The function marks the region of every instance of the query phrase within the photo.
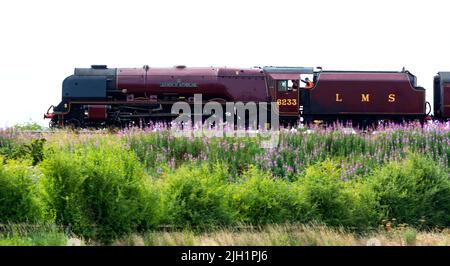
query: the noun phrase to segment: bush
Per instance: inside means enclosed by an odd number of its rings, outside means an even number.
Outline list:
[[[156,224],[158,218],[159,198],[147,179],[142,167],[133,153],[123,149],[119,144],[103,143],[97,146],[86,145],[75,147],[73,152],[66,150],[52,150],[42,164],[45,174],[43,184],[47,193],[46,199],[56,213],[57,222],[67,226],[71,226],[73,232],[82,236],[108,242],[116,238],[136,231],[148,229]]]
[[[44,145],[47,139],[43,138],[37,139],[33,139],[27,143],[20,142],[8,136],[0,136],[0,155],[4,155],[6,159],[18,159],[22,158],[27,159],[32,159],[32,165],[34,166],[38,163],[43,160],[44,156]]]
[[[173,172],[169,172],[161,179],[165,210],[164,215],[164,222],[172,225],[184,227],[189,226],[205,227],[230,224],[233,220],[234,214],[230,209],[229,202],[225,194],[225,190],[227,174],[227,170],[217,165],[210,169],[205,164],[194,168],[183,166]]]
[[[32,140],[30,144],[26,144],[24,145],[26,153],[31,157],[32,161],[32,165],[34,166],[38,163],[42,161],[44,157],[44,145],[46,141],[46,139],[42,138],[40,139],[36,139]]]
[[[27,153],[26,152],[23,146],[15,139],[10,136],[2,136],[0,133],[0,155],[4,156],[6,160],[7,159],[17,159],[23,157],[25,157]]]
[[[311,209],[316,219],[330,225],[337,225],[348,224],[351,217],[351,209],[353,206],[352,197],[347,191],[344,182],[340,179],[341,175],[341,171],[333,161],[329,160],[314,165],[307,168],[304,177],[299,178],[298,182],[302,191],[306,196],[306,200]]]
[[[365,180],[352,180],[347,183],[346,188],[348,191],[347,193],[352,197],[351,201],[353,205],[349,207],[351,214],[350,218],[348,220],[348,225],[353,228],[362,231],[378,227],[382,218],[382,211],[381,213],[379,202],[376,194],[367,183]]]
[[[23,162],[11,160],[4,164],[3,159],[0,158],[0,223],[13,222],[19,223],[23,222],[38,223],[50,218],[47,214],[45,206],[40,199],[40,192],[38,184],[38,172],[25,161]]]
[[[450,183],[449,174],[430,159],[424,156],[411,154],[407,159],[401,162],[392,162],[375,172],[370,179],[370,184],[379,199],[385,219],[395,218],[400,223],[406,223],[411,225],[450,226]]]
[[[301,193],[304,193],[306,201],[315,220],[326,224],[330,226],[347,226],[359,228],[371,225],[375,225],[378,221],[378,205],[374,193],[368,188],[364,186],[364,183],[356,180],[347,180],[342,176],[342,172],[337,163],[331,160],[326,160],[306,168],[304,176],[298,178],[297,184],[299,185]]]
[[[79,155],[72,154],[61,151],[49,153],[49,157],[40,165],[45,173],[42,183],[46,193],[45,199],[48,204],[55,213],[57,222],[66,226],[71,226],[71,230],[78,234],[92,236],[93,232],[91,231],[90,222],[84,212],[83,199],[83,185],[85,177],[80,172],[83,167],[83,162]]]
[[[237,183],[232,185],[230,190],[233,209],[237,210],[238,214],[238,221],[242,223],[261,224],[265,224],[289,222],[299,222],[307,220],[307,212],[305,207],[303,195],[299,192],[298,187],[285,180],[275,178],[269,173],[263,172],[254,167],[250,167],[248,171],[244,172],[243,177]]]

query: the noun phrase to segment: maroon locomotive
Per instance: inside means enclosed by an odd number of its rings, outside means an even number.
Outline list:
[[[178,116],[170,111],[175,102],[183,101],[193,104],[194,94],[201,94],[203,103],[213,101],[221,103],[234,102],[277,103],[280,120],[284,122],[295,122],[301,120],[306,123],[316,123],[340,120],[361,124],[369,124],[382,120],[396,121],[425,120],[429,111],[425,99],[425,89],[416,85],[416,77],[407,71],[391,72],[329,71],[305,67],[258,67],[246,69],[236,68],[188,68],[184,66],[176,66],[172,68],[153,68],[146,66],[142,68],[108,68],[103,65],[94,65],[90,68],[76,68],[75,73],[64,80],[62,87],[62,102],[56,106],[49,108],[45,117],[51,119],[50,126],[72,125],[76,127],[103,126],[123,126],[132,123],[146,123],[156,120],[167,120]],[[450,73],[439,72],[435,80],[435,116],[440,119],[445,119],[450,116]]]

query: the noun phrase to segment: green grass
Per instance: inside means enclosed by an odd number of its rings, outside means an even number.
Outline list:
[[[37,225],[29,224],[8,224],[1,227],[0,238],[0,246],[61,246],[67,244],[68,238],[65,234],[62,229],[54,225],[48,224],[41,224]]]

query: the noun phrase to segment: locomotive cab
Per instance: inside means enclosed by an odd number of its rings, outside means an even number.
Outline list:
[[[280,117],[289,118],[296,121],[298,117],[303,104],[302,103],[301,91],[305,89],[306,85],[302,82],[302,78],[307,76],[310,80],[314,80],[314,69],[311,67],[265,67],[264,70],[267,74],[268,78],[269,89],[273,100],[277,103]]]

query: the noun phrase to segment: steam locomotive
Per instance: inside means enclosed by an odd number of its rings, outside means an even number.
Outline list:
[[[92,65],[91,68],[75,68],[74,74],[65,78],[62,84],[62,101],[58,105],[50,107],[43,118],[50,119],[50,126],[97,127],[122,126],[147,123],[158,120],[170,120],[179,115],[171,111],[173,103],[183,101],[193,106],[195,94],[201,94],[203,104],[213,101],[225,105],[226,102],[259,103],[276,103],[280,121],[284,123],[326,123],[334,121],[350,122],[360,125],[369,125],[381,121],[401,122],[406,121],[434,119],[445,120],[450,116],[450,72],[439,72],[434,79],[434,114],[431,118],[431,104],[425,101],[425,89],[417,85],[416,77],[407,70],[395,71],[325,71],[321,68],[305,67],[271,67],[237,68],[191,68],[181,65],[170,68],[155,68],[147,66],[140,68],[109,68],[105,65]]]

